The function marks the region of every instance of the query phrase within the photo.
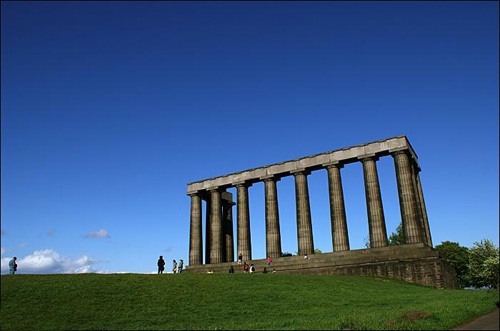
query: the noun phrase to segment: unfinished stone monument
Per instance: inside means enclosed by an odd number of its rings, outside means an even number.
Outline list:
[[[215,272],[226,272],[234,262],[234,248],[232,207],[236,205],[237,219],[237,252],[243,255],[243,260],[253,264],[261,270],[265,265],[265,259],[252,260],[248,187],[257,182],[265,182],[266,255],[273,258],[273,268],[282,273],[365,275],[387,277],[439,288],[455,288],[457,284],[454,271],[434,249],[419,174],[420,168],[416,154],[405,135],[332,151],[190,183],[187,192],[191,199],[189,262],[186,272],[194,273],[205,272],[209,269]],[[362,162],[367,207],[370,247],[366,249],[350,250],[341,176],[341,168],[355,162]],[[312,171],[327,170],[329,194],[333,253],[314,254],[314,247],[307,177]],[[388,246],[388,241],[376,163],[379,157],[392,156],[394,161],[405,244],[396,246]],[[277,181],[286,176],[294,176],[295,182],[298,249],[298,256],[282,257],[277,190]],[[202,200],[206,201],[205,258],[203,264]],[[236,204],[231,194],[225,190],[235,187],[237,194]],[[302,259],[307,253],[309,260]]]

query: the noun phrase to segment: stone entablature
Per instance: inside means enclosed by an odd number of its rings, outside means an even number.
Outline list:
[[[291,175],[296,172],[305,171],[311,171],[321,169],[333,164],[346,164],[356,162],[368,157],[376,157],[385,156],[398,151],[408,151],[411,158],[415,165],[419,168],[417,156],[405,135],[400,136],[351,147],[318,154],[293,160],[256,168],[199,181],[188,183],[188,195],[202,191],[208,191],[212,189],[221,189],[234,186],[241,183],[245,183],[249,184],[262,181],[270,177],[278,178]]]

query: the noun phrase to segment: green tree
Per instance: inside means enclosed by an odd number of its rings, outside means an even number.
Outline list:
[[[457,278],[462,288],[469,285],[469,270],[468,266],[470,253],[468,248],[461,246],[457,242],[444,241],[440,245],[436,245],[435,248],[439,253],[442,256],[447,259],[450,264],[455,270]]]
[[[402,223],[400,223],[397,227],[395,231],[389,236],[388,244],[389,246],[400,245],[405,244],[405,238]]]
[[[486,287],[498,288],[499,284],[499,248],[494,245],[490,240],[486,239],[479,242],[475,242],[474,247],[470,249],[469,263],[468,264],[470,280],[471,285],[477,287],[487,286]]]

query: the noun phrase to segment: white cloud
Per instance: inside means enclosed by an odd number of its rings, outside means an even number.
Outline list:
[[[0,248],[0,252],[1,254],[0,255],[5,255],[3,254],[7,251],[6,250],[3,246],[1,247]]]
[[[89,232],[86,236],[88,238],[109,238],[110,236],[107,230],[103,229],[98,230],[100,231]]]
[[[25,274],[48,274],[71,273],[81,273],[96,272],[92,266],[99,262],[84,255],[74,260],[67,257],[64,257],[52,249],[37,250],[30,255],[17,259],[18,269],[18,273]],[[9,272],[8,262],[12,257],[1,258],[1,273],[4,274]]]

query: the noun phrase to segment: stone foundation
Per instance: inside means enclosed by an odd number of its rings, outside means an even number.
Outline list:
[[[271,267],[267,269],[270,273],[274,268],[278,273],[295,274],[347,275],[385,277],[437,288],[458,288],[454,269],[440,256],[437,251],[422,243],[355,250],[309,255],[309,259],[305,260],[302,256],[298,256],[274,258]],[[215,273],[228,273],[229,266],[233,265],[236,273],[242,273],[242,267],[235,262],[227,262],[223,263],[188,266],[185,271],[189,273],[205,273],[211,270]],[[257,273],[261,273],[266,265],[265,259],[245,261],[249,264],[254,264]]]

